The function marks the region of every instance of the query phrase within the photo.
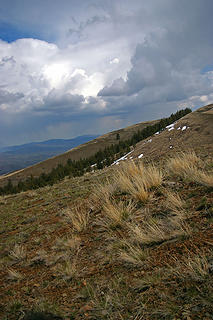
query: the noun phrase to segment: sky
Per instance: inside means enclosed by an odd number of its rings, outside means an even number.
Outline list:
[[[212,0],[99,0],[0,0],[0,147],[58,138],[72,138],[76,136],[88,134],[101,134],[143,121],[161,118],[186,107],[194,109],[213,102],[213,21],[212,17],[213,7]]]

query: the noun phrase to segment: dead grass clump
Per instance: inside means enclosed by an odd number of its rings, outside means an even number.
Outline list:
[[[167,191],[167,194],[166,205],[172,212],[174,214],[177,216],[181,219],[186,219],[188,216],[188,214],[185,208],[186,204],[185,205],[185,201],[183,201],[178,193]]]
[[[107,200],[103,207],[103,210],[106,216],[107,220],[107,224],[112,225],[115,227],[118,226],[120,226],[132,216],[135,210],[135,204],[132,200],[127,203],[121,201],[117,203],[115,201],[113,202]]]
[[[68,218],[68,222],[71,222],[73,229],[78,232],[81,232],[85,230],[88,224],[89,218],[89,214],[87,210],[84,207],[80,206],[76,206],[72,209],[70,209],[65,212],[66,217]]]
[[[179,194],[177,193],[172,192],[168,191],[167,194],[167,204],[168,208],[170,208],[172,210],[183,209],[184,207],[184,201],[181,199]]]
[[[120,172],[118,178],[119,188],[120,186],[121,191],[125,192],[129,194],[135,199],[143,203],[147,201],[148,200],[150,195],[147,189],[144,178],[140,176],[137,175],[132,177],[133,176],[129,176],[124,172]]]
[[[131,225],[130,228],[131,231],[131,235],[135,242],[142,244],[149,244],[151,243],[164,241],[168,239],[169,233],[168,235],[168,230],[164,227],[163,226],[158,224],[154,219],[150,219],[149,222],[147,222],[141,226],[135,225]]]
[[[136,164],[134,161],[129,161],[127,162],[122,164],[122,165],[118,170],[123,172],[127,175],[131,177],[139,176],[143,176],[145,171],[145,168],[143,162],[141,161]]]
[[[160,169],[153,165],[150,165],[150,166],[146,168],[145,173],[145,183],[148,189],[152,188],[153,187],[157,187],[161,185],[163,181],[163,173]]]
[[[193,152],[189,152],[187,153],[182,153],[173,158],[169,159],[167,163],[167,167],[170,173],[183,177],[186,177],[189,171],[192,171],[196,169],[201,162],[201,159]]]
[[[79,273],[79,270],[77,266],[77,259],[73,259],[72,262],[68,257],[64,262],[64,263],[59,265],[56,270],[59,276],[60,278],[61,276],[64,280],[68,280],[67,281],[78,277]]]
[[[131,236],[134,241],[134,242],[147,245],[154,243],[163,242],[177,237],[186,234],[186,231],[182,224],[180,223],[179,219],[169,219],[166,221],[152,218],[145,222],[141,225],[129,225],[130,233],[131,231]]]
[[[213,187],[213,174],[209,173],[205,173],[205,172],[196,168],[192,168],[194,169],[190,169],[187,174],[187,178],[188,178],[192,181],[207,187]]]
[[[23,275],[19,272],[11,268],[9,269],[8,270],[8,277],[9,279],[14,281],[18,281],[23,279]]]
[[[9,256],[14,260],[18,260],[16,261],[22,260],[26,258],[26,252],[23,246],[21,245],[16,244],[13,250],[11,250]]]
[[[193,152],[188,152],[190,153],[183,153],[169,160],[167,164],[168,169],[171,173],[187,179],[190,181],[203,185],[207,187],[213,187],[213,177],[212,173],[208,172],[204,172],[200,167],[204,167],[201,159]]]
[[[141,291],[142,290],[147,289],[150,287],[158,286],[159,285],[163,282],[165,278],[168,274],[166,273],[165,275],[165,270],[163,269],[157,269],[156,271],[146,274],[142,277],[138,279],[137,278],[137,283],[135,280],[134,289]]]
[[[178,258],[174,259],[175,265],[175,267],[171,267],[170,270],[171,272],[180,278],[189,279],[191,279],[197,281],[203,280],[209,273],[209,264],[206,255],[202,254],[193,256],[190,256],[186,258],[182,261],[181,262],[177,259]]]
[[[128,162],[118,169],[117,173],[117,177],[118,185],[121,191],[129,194],[135,199],[143,203],[149,199],[151,195],[149,191],[152,187],[156,187],[162,184],[163,178],[163,174],[161,170],[153,165],[148,166],[146,169],[141,161],[137,164],[131,161],[132,162]]]
[[[116,181],[111,181],[107,180],[105,184],[102,184],[96,185],[96,187],[94,191],[93,200],[96,200],[98,202],[103,202],[103,201],[111,199],[111,198],[116,192],[118,187]]]
[[[146,261],[147,261],[149,255],[149,251],[141,248],[139,245],[131,244],[131,242],[126,241],[125,244],[125,248],[119,250],[119,259],[126,263],[131,264],[135,266],[144,266],[145,262]]]
[[[55,244],[53,248],[54,249],[57,251],[67,251],[65,250],[74,251],[80,248],[81,240],[78,236],[74,235],[73,234],[71,238],[65,238],[67,239],[61,238],[57,238]]]

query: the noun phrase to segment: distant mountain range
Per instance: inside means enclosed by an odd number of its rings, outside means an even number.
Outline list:
[[[65,152],[77,146],[87,142],[96,138],[98,136],[92,135],[85,135],[70,139],[55,139],[39,142],[34,142],[22,145],[5,147],[0,149],[0,175],[25,168],[34,164]]]

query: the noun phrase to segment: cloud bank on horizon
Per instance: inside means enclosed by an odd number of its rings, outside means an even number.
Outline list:
[[[211,16],[213,9],[213,0],[194,0],[193,3],[182,0],[129,0],[85,0],[78,3],[73,0],[52,1],[48,0],[36,1],[0,0],[1,9],[0,14],[0,146],[54,138],[70,138],[78,135],[102,133],[134,123],[168,115],[179,108],[200,106],[213,102],[213,40],[212,36],[213,24]]]

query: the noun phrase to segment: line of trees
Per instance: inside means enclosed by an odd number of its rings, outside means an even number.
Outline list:
[[[24,181],[20,181],[17,185],[13,185],[11,181],[9,180],[7,185],[3,187],[0,187],[0,195],[11,194],[17,193],[23,191],[40,188],[49,185],[53,185],[67,176],[72,177],[82,176],[85,172],[89,172],[95,169],[102,169],[107,166],[110,166],[114,161],[130,151],[130,147],[135,145],[140,141],[149,137],[157,132],[163,131],[166,127],[192,111],[190,108],[185,108],[187,109],[177,111],[175,114],[171,114],[170,117],[161,119],[160,121],[153,125],[148,126],[141,130],[138,130],[130,139],[122,141],[119,135],[119,140],[116,135],[117,143],[109,146],[104,149],[97,152],[92,156],[82,159],[76,161],[69,159],[65,165],[59,164],[48,173],[43,173],[38,177],[33,177],[32,175]]]

